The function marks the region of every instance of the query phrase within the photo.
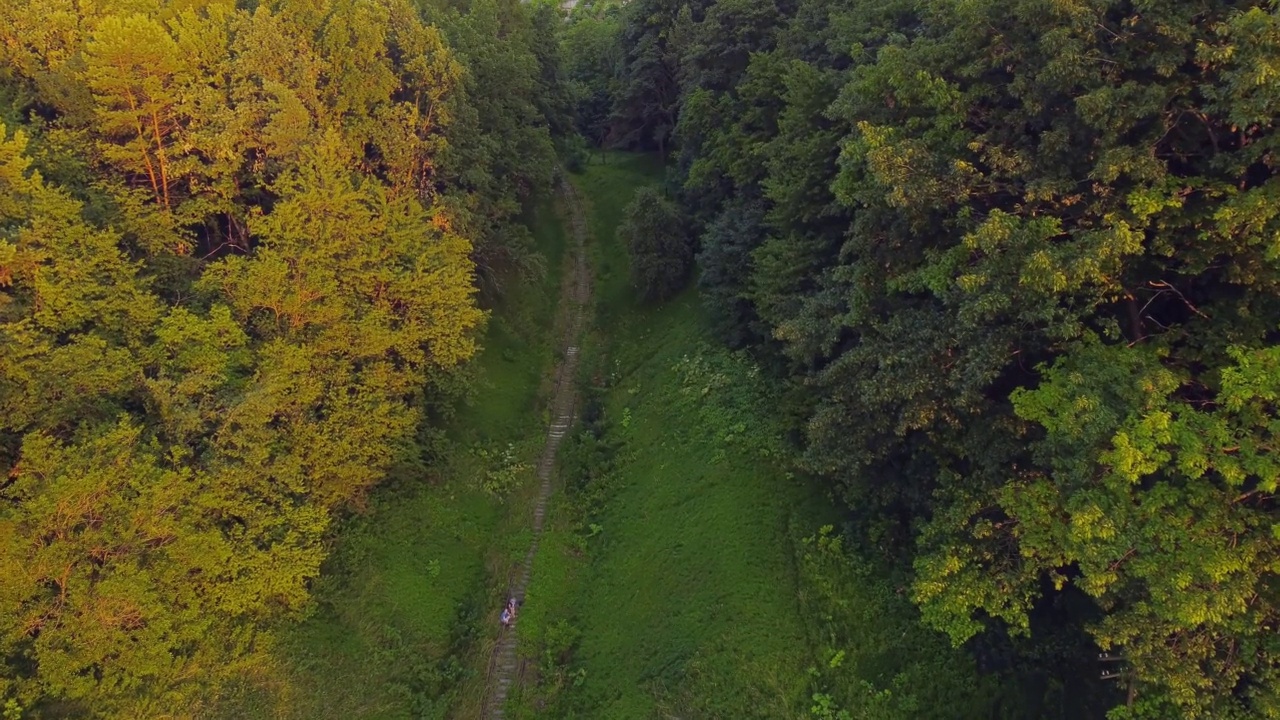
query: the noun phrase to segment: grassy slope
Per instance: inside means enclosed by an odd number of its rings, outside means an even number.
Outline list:
[[[617,209],[630,199],[618,182],[595,176],[583,183],[599,211],[594,219],[601,250],[601,325],[610,329],[614,378],[605,405],[606,416],[619,419],[613,429],[625,450],[611,483],[615,493],[596,523],[603,528],[592,548],[593,564],[584,577],[579,619],[582,630],[579,658],[587,670],[578,707],[595,717],[652,717],[660,703],[680,713],[693,710],[724,716],[784,717],[805,690],[806,645],[795,599],[795,585],[786,533],[789,513],[803,502],[799,489],[758,458],[727,454],[712,428],[702,427],[679,396],[683,384],[674,367],[681,357],[695,350],[705,332],[693,293],[651,311],[635,307],[627,281],[625,250],[616,241]]]
[[[544,636],[562,620],[578,641],[566,675],[573,687],[560,698],[558,713],[586,718],[645,718],[665,709],[714,716],[786,717],[805,698],[809,653],[797,604],[788,530],[789,513],[808,505],[802,489],[760,458],[736,455],[686,405],[674,365],[700,343],[705,331],[694,293],[655,309],[635,308],[628,284],[625,252],[614,240],[613,230],[636,185],[653,181],[658,169],[644,158],[614,156],[610,165],[593,165],[578,184],[591,200],[593,229],[597,239],[597,325],[608,333],[588,350],[599,374],[611,375],[604,403],[611,439],[623,447],[609,481],[609,499],[600,513],[589,518],[562,503],[554,531],[538,561],[523,629],[534,646],[555,644]],[[585,535],[588,561],[579,560]]]
[[[603,413],[603,440],[595,444],[584,435],[566,446],[566,492],[559,495],[520,629],[541,681],[515,708],[523,717],[624,718],[960,718],[1000,716],[998,680],[978,678],[969,659],[951,649],[942,637],[920,628],[917,613],[882,572],[831,543],[803,543],[835,512],[806,485],[791,479],[767,390],[747,359],[707,344],[706,322],[694,290],[658,308],[637,308],[628,285],[626,253],[613,238],[622,210],[636,187],[656,180],[659,169],[645,158],[614,155],[608,165],[592,165],[577,184],[591,201],[597,258],[597,326],[606,332],[587,345],[585,364]],[[600,445],[616,447],[612,461],[581,461]]]
[[[587,707],[598,709],[598,717],[650,717],[661,700],[680,714],[694,709],[725,716],[785,717],[805,694],[808,651],[795,594],[796,585],[787,533],[789,514],[805,504],[804,494],[773,465],[739,449],[715,428],[702,426],[681,395],[687,381],[673,367],[698,345],[701,331],[692,298],[687,297],[637,320],[631,341],[618,344],[615,357],[621,369],[605,412],[621,420],[614,430],[625,449],[613,480],[615,495],[596,523],[604,529],[597,537],[593,563],[583,587],[581,660],[590,670],[583,687]]]
[[[384,488],[374,495],[368,512],[347,521],[337,534],[334,552],[317,589],[317,613],[282,639],[284,679],[272,692],[276,702],[249,699],[250,708],[233,714],[313,719],[445,717],[449,707],[468,706],[478,695],[495,607],[500,607],[503,579],[511,557],[521,555],[526,538],[517,530],[526,524],[523,499],[534,488],[532,465],[541,445],[547,372],[552,358],[551,329],[556,311],[566,243],[564,233],[548,202],[538,208],[535,237],[550,271],[537,283],[508,282],[509,294],[493,311],[480,354],[473,364],[478,380],[473,397],[449,423],[451,456],[435,480]],[[523,483],[503,502],[480,490],[477,479],[498,462],[480,457],[477,447],[500,452],[512,444],[521,469],[515,476]]]

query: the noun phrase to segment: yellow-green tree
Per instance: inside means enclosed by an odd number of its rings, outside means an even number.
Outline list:
[[[0,6],[4,86],[32,127],[0,142],[0,569],[0,702],[13,702],[37,716],[134,717],[199,714],[211,690],[266,658],[276,626],[306,609],[332,520],[398,466],[419,464],[423,393],[473,355],[482,312],[476,307],[473,244],[514,223],[525,193],[499,183],[466,183],[454,145],[532,153],[537,160],[483,155],[487,168],[522,167],[521,183],[547,182],[551,174],[547,133],[535,116],[481,121],[463,89],[468,73],[445,39],[407,0],[264,2],[247,9],[227,0],[43,3],[14,0]],[[512,106],[533,108],[537,64],[514,76]],[[472,23],[500,42],[498,16],[485,10]],[[514,32],[512,55],[531,58],[527,35]],[[527,25],[523,10],[512,3],[502,22]],[[42,163],[57,171],[57,184],[35,170]]]

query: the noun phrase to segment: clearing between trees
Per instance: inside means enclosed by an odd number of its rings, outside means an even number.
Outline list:
[[[565,284],[560,304],[568,316],[561,338],[562,357],[555,375],[555,388],[552,404],[552,419],[537,469],[538,489],[532,522],[533,539],[523,560],[508,578],[508,596],[523,604],[538,550],[551,493],[558,449],[574,420],[575,411],[578,359],[591,287],[591,271],[585,252],[588,235],[587,223],[577,190],[567,179],[560,179],[559,199],[573,238],[573,272]],[[502,630],[488,666],[485,698],[482,707],[482,717],[499,720],[505,717],[505,704],[512,684],[519,678],[522,664],[516,656],[518,615]]]
[[[974,661],[919,625],[918,615],[884,570],[848,552],[819,524],[836,514],[807,482],[788,473],[791,459],[767,384],[746,357],[703,342],[707,319],[692,290],[660,306],[638,305],[628,279],[627,255],[614,233],[636,188],[653,184],[661,170],[652,158],[615,153],[574,179],[590,210],[594,242],[596,319],[581,345],[582,419],[561,450],[561,486],[553,498],[518,628],[523,683],[513,687],[506,718],[630,718],[679,717],[840,718],[999,717],[1016,704],[1000,690],[1000,675],[978,678]]]

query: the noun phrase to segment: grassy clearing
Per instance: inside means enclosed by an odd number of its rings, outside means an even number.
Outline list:
[[[668,712],[687,717],[788,717],[807,700],[809,651],[799,610],[788,533],[791,512],[812,509],[801,486],[760,456],[761,447],[744,456],[733,438],[698,420],[701,387],[688,354],[697,349],[705,332],[695,296],[689,292],[671,304],[649,309],[636,307],[628,284],[626,252],[614,240],[614,230],[636,186],[655,180],[659,169],[647,158],[614,155],[608,165],[593,165],[578,185],[591,200],[597,269],[597,325],[608,337],[596,335],[583,351],[594,396],[585,412],[589,432],[566,447],[565,475],[570,491],[562,496],[536,566],[522,629],[541,672],[542,687],[524,698],[528,717],[649,718]]]
[[[533,471],[545,427],[543,407],[550,387],[546,380],[553,356],[552,337],[566,255],[566,235],[548,200],[536,210],[535,237],[549,270],[538,282],[507,282],[508,293],[492,311],[481,353],[469,369],[475,389],[447,424],[447,455],[435,478],[392,483],[376,492],[367,511],[346,521],[335,535],[335,546],[316,589],[316,611],[311,618],[288,631],[280,640],[281,678],[228,704],[226,717],[333,718],[437,718],[473,715],[483,687],[483,673],[508,570],[528,545],[526,498],[536,491]],[[485,485],[505,491],[504,499],[483,489]]]
[[[706,344],[706,322],[694,290],[663,306],[637,307],[627,283],[625,250],[615,242],[614,229],[635,186],[656,181],[658,169],[647,159],[614,154],[608,165],[592,165],[578,183],[590,201],[597,244],[597,326],[608,335],[594,334],[584,348],[586,396],[582,432],[563,449],[563,483],[534,573],[519,631],[537,680],[515,701],[512,716],[535,718],[926,718],[1000,717],[999,679],[978,677],[971,660],[919,625],[917,614],[885,571],[843,550],[835,534],[820,528],[836,514],[810,485],[793,477],[768,385],[746,357]]]
[[[607,432],[619,446],[610,474],[602,478],[611,496],[591,520],[598,529],[588,542],[592,561],[583,578],[577,623],[583,632],[577,655],[587,673],[575,703],[586,717],[653,717],[663,708],[680,716],[788,718],[806,695],[807,642],[797,603],[788,532],[790,513],[806,508],[805,494],[751,441],[752,428],[726,414],[724,427],[701,423],[697,405],[720,400],[707,397],[728,376],[707,370],[696,352],[702,332],[694,298],[687,296],[637,320],[634,338],[615,347],[613,384],[602,400]]]

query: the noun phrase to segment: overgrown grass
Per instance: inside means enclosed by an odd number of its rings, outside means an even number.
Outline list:
[[[793,477],[769,385],[746,357],[706,343],[707,323],[693,289],[664,306],[640,307],[628,286],[625,250],[616,243],[613,231],[634,188],[656,180],[658,170],[648,159],[615,155],[607,165],[592,165],[578,184],[591,202],[597,246],[597,332],[583,349],[587,399],[581,433],[563,450],[563,485],[535,569],[521,626],[522,651],[536,667],[537,682],[515,702],[513,715],[532,718],[941,718],[998,717],[1000,692],[994,678],[979,678],[971,660],[919,625],[915,610],[882,570],[846,552],[830,532],[819,532],[837,513],[809,483]]]
[[[616,345],[613,384],[603,399],[607,430],[619,445],[618,457],[605,481],[610,496],[592,521],[599,529],[588,542],[591,564],[584,574],[577,618],[582,634],[578,658],[588,673],[571,707],[594,717],[654,717],[662,707],[680,717],[791,717],[806,695],[807,644],[796,598],[796,585],[787,533],[790,514],[807,506],[803,491],[747,440],[757,430],[724,415],[719,424],[703,423],[696,406],[707,402],[711,380],[690,369],[689,353],[698,347],[702,330],[693,297],[688,296],[636,320],[636,336]]]
[[[657,168],[647,159],[614,155],[609,165],[593,165],[579,186],[590,198],[597,245],[597,326],[608,331],[588,347],[589,382],[599,387],[586,414],[592,434],[567,448],[568,502],[557,505],[553,530],[540,555],[521,628],[540,657],[545,695],[555,692],[553,716],[646,719],[665,711],[687,717],[791,717],[808,699],[810,655],[798,604],[789,530],[790,514],[813,509],[805,490],[781,470],[780,458],[761,458],[762,446],[743,454],[738,444],[752,435],[736,418],[727,429],[703,422],[696,408],[705,401],[690,352],[698,349],[705,330],[693,293],[658,308],[637,307],[628,284],[626,255],[612,234],[635,187],[655,179]]]
[[[512,558],[521,557],[531,538],[518,530],[528,525],[527,507],[535,486],[533,469],[545,429],[542,409],[548,396],[554,325],[566,251],[565,232],[548,200],[537,208],[534,225],[537,244],[546,259],[547,276],[533,281],[508,280],[507,294],[494,305],[479,354],[469,370],[474,389],[447,424],[446,456],[435,477],[396,482],[376,492],[367,511],[343,521],[315,592],[316,608],[312,618],[285,632],[279,643],[280,673],[271,683],[227,704],[226,716],[298,718],[439,718],[472,714],[482,691],[487,654]]]

